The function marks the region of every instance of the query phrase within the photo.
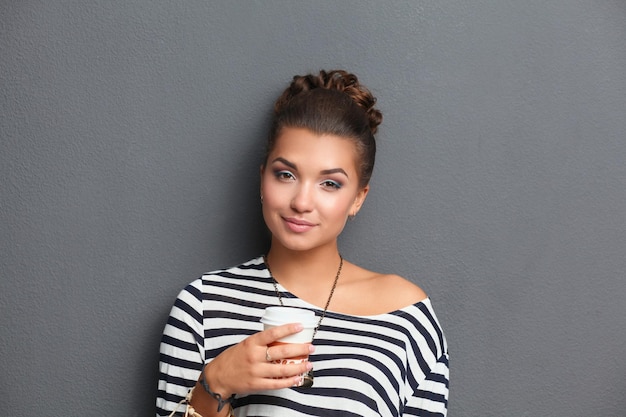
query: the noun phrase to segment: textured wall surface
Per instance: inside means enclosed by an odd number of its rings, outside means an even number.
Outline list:
[[[258,202],[258,169],[271,103],[293,74],[340,66],[355,71],[377,95],[385,117],[379,138],[379,156],[367,204],[342,237],[343,255],[372,269],[402,274],[425,288],[433,300],[452,347],[450,416],[625,416],[626,406],[626,4],[620,0],[439,1],[241,2],[215,1],[28,1],[4,1],[0,7],[0,393],[0,414],[15,416],[153,416],[160,334],[177,291],[202,272],[246,260],[266,249]]]

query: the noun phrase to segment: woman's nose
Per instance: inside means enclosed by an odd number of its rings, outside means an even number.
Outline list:
[[[295,211],[300,212],[307,212],[312,210],[314,201],[313,191],[312,187],[303,184],[297,188],[295,193],[291,201],[291,206]]]

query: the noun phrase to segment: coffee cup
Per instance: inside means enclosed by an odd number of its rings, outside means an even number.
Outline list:
[[[278,306],[267,307],[261,320],[264,326],[264,331],[288,323],[299,323],[303,326],[303,330],[297,333],[286,336],[268,345],[270,347],[283,344],[300,343],[311,343],[317,324],[317,319],[313,311],[298,308]],[[296,364],[308,361],[308,355],[298,357],[277,359],[271,361],[272,363],[283,364]],[[308,380],[307,373],[300,375],[303,379],[303,386],[312,385]]]

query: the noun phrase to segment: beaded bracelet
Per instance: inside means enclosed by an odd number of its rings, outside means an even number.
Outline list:
[[[226,404],[231,404],[235,398],[235,394],[232,394],[228,399],[224,399],[221,394],[212,391],[207,383],[205,379],[204,370],[203,368],[201,375],[200,382],[206,392],[218,402],[217,412],[220,412]]]

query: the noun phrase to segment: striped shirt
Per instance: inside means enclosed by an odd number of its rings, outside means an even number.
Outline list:
[[[315,337],[316,350],[309,359],[314,363],[315,382],[312,388],[288,388],[237,396],[233,404],[235,416],[360,416],[445,416],[447,412],[448,390],[448,355],[446,341],[429,299],[389,313],[369,316],[354,316],[328,311]],[[209,362],[227,348],[262,329],[260,319],[266,307],[279,304],[272,279],[263,259],[259,257],[236,267],[207,273],[187,286],[178,296],[165,327],[160,348],[160,377],[158,385],[157,416],[167,416],[195,384],[205,362]],[[300,299],[279,286],[284,305],[313,310],[320,317],[322,310]]]

